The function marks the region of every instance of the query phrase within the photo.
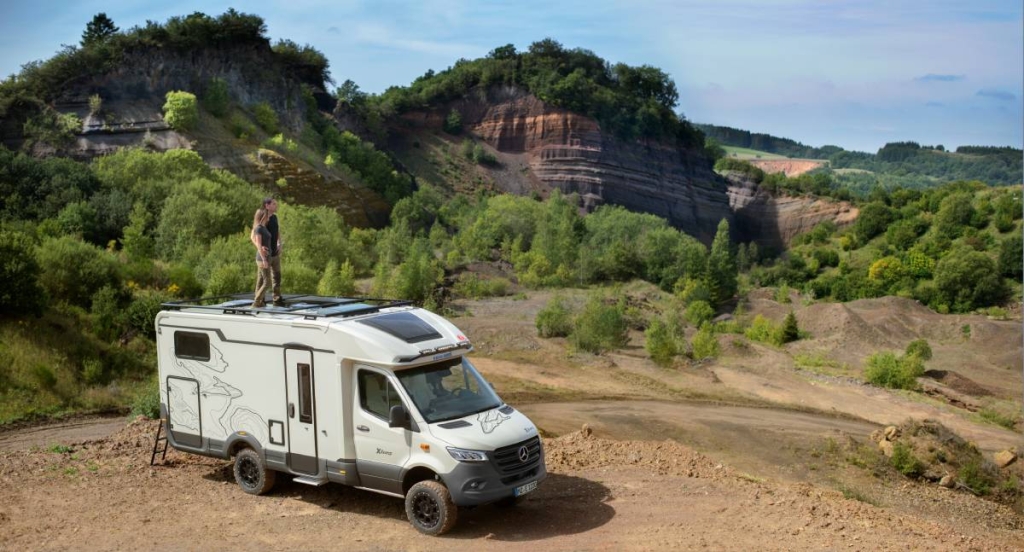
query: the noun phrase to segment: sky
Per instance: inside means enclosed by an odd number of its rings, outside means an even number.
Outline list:
[[[395,85],[407,85],[428,70],[442,71],[460,58],[477,59],[499,45],[514,44],[521,51],[542,38],[554,38],[568,48],[586,48],[609,61],[658,66],[673,78],[681,94],[677,110],[694,122],[729,126],[790,138],[812,146],[837,145],[846,149],[873,152],[887,142],[913,140],[925,145],[986,145],[1022,147],[1024,126],[1024,3],[1019,0],[646,0],[521,0],[505,2],[480,0],[421,0],[417,2],[324,0],[175,1],[5,0],[0,7],[0,77],[17,73],[25,62],[49,58],[64,44],[77,44],[87,23],[96,13],[104,12],[122,29],[197,11],[217,16],[230,7],[265,18],[271,40],[285,38],[314,47],[325,54],[337,84],[349,78],[371,94]]]

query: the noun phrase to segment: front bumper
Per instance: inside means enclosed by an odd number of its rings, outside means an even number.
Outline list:
[[[539,439],[536,438],[488,453],[488,462],[461,462],[448,474],[443,479],[457,506],[474,506],[486,504],[514,496],[515,489],[535,481],[539,482],[546,478],[547,473],[544,456]],[[522,447],[526,447],[529,453],[526,462],[519,460],[517,452]],[[510,452],[516,455],[510,459]]]

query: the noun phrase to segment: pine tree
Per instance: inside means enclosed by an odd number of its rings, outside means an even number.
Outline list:
[[[113,22],[106,14],[101,12],[94,16],[92,20],[88,23],[82,36],[81,43],[82,47],[87,47],[93,44],[104,41],[115,33],[119,32],[119,28],[115,26]]]
[[[708,268],[707,273],[709,282],[713,291],[713,298],[716,303],[720,303],[733,297],[737,290],[737,280],[738,272],[736,260],[729,237],[729,224],[724,218],[719,224],[708,259]]]
[[[782,342],[785,343],[796,341],[799,337],[799,330],[796,317],[793,311],[791,310],[784,320],[782,331]]]

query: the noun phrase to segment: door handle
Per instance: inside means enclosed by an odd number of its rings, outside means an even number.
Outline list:
[[[367,426],[363,425],[360,425],[355,428],[358,430],[364,432],[369,432],[369,428]]]
[[[289,418],[294,418],[295,416],[295,407],[294,403],[289,403],[288,406],[288,414]]]

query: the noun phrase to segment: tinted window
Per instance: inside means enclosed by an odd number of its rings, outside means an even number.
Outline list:
[[[210,350],[209,335],[202,333],[176,331],[174,335],[174,342],[175,356],[179,358],[206,361],[210,361]]]
[[[299,420],[303,423],[312,423],[312,385],[310,364],[300,364],[298,366],[299,404]]]
[[[363,409],[383,419],[388,420],[391,406],[400,405],[402,400],[383,374],[363,370],[359,372],[358,380],[360,403]]]

